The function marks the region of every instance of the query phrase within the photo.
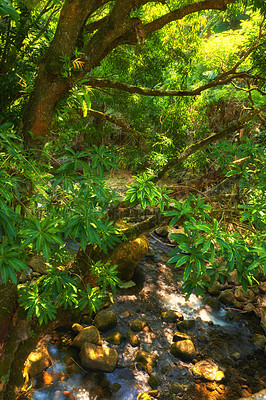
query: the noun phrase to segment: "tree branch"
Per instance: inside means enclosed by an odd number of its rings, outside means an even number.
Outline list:
[[[262,109],[255,109],[251,111],[246,115],[238,120],[237,122],[230,123],[226,128],[219,132],[211,135],[204,139],[190,146],[180,154],[176,157],[172,159],[167,163],[153,180],[153,182],[157,182],[161,179],[175,167],[180,164],[185,160],[191,155],[200,150],[204,148],[215,141],[220,140],[226,137],[240,129],[244,127],[246,123],[252,119],[260,113],[266,111],[266,107]]]
[[[121,118],[116,117],[91,109],[90,110],[89,108],[88,113],[94,117],[99,118],[103,120],[105,120],[120,127],[125,131],[135,137],[144,137],[145,135],[146,134],[136,131],[129,126],[128,122]]]
[[[232,69],[230,71],[224,72],[208,83],[197,88],[192,90],[157,90],[145,88],[140,87],[127,84],[120,82],[116,82],[101,78],[90,78],[86,83],[93,88],[112,88],[117,90],[121,90],[133,94],[138,94],[146,96],[168,96],[172,97],[193,96],[200,95],[204,91],[210,88],[215,87],[226,84],[231,83],[232,80],[237,78],[246,77],[246,72],[244,71],[239,73],[235,72],[233,74]]]
[[[196,3],[186,5],[170,12],[155,20],[143,26],[143,30],[145,35],[146,36],[160,29],[171,22],[179,20],[190,14],[201,11],[209,9],[214,9],[224,11],[227,9],[227,5],[236,1],[237,0],[203,0],[205,1],[200,1]]]

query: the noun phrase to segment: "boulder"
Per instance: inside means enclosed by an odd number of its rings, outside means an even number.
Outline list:
[[[114,251],[108,259],[111,263],[111,265],[117,265],[117,276],[122,280],[131,280],[133,276],[136,266],[143,257],[147,254],[148,250],[148,244],[147,240],[144,235],[130,242],[124,242],[117,245]],[[116,224],[122,229],[127,229],[130,225],[120,222]]]
[[[157,358],[156,354],[149,352],[147,352],[143,350],[139,350],[136,355],[136,361],[139,366],[146,372],[149,374],[151,374],[153,370],[153,368],[156,364],[157,362]]]
[[[118,358],[118,354],[116,350],[108,347],[102,346],[98,346],[94,344],[86,342],[82,344],[80,355],[81,363],[83,367],[89,368],[95,370],[99,370],[105,372],[112,372],[115,368],[117,364]]]
[[[198,362],[192,367],[192,371],[194,375],[198,378],[203,379],[210,381],[220,381],[224,379],[225,377],[223,371],[219,371],[217,365],[210,361],[204,360]]]
[[[94,325],[101,331],[106,331],[110,329],[111,329],[117,325],[117,318],[115,314],[111,311],[107,310],[102,310],[97,313],[94,319]]]
[[[166,322],[174,322],[178,320],[180,321],[184,319],[183,315],[179,312],[174,310],[169,310],[161,313],[161,319]]]
[[[34,351],[30,353],[25,363],[25,367],[24,370],[28,373],[30,377],[34,377],[39,374],[52,365],[52,361],[47,349],[45,346],[41,346],[43,347],[38,348]]]
[[[179,358],[184,361],[192,361],[196,356],[196,351],[193,342],[190,340],[182,340],[180,341],[174,342],[171,346],[170,350],[171,354],[175,357]]]
[[[102,342],[101,341],[100,334],[98,330],[95,326],[90,326],[81,330],[78,334],[74,339],[72,343],[72,345],[81,349],[83,343],[87,342],[92,343],[96,345],[101,346]]]

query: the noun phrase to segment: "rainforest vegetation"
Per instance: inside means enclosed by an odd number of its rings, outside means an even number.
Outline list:
[[[60,324],[61,313],[57,310],[68,309],[68,315],[87,309],[92,313],[101,307],[108,293],[121,283],[114,267],[107,262],[109,252],[120,243],[164,224],[184,227],[183,233],[175,233],[172,237],[176,242],[170,261],[183,269],[184,293],[203,295],[207,286],[218,280],[223,281],[233,269],[237,271],[237,278],[245,290],[266,272],[265,226],[266,222],[265,169],[266,121],[265,113],[266,75],[265,0],[114,0],[0,0],[0,271],[1,281],[0,318],[1,322],[0,343],[0,392],[5,393],[24,383],[14,378],[14,370],[20,367],[27,353],[25,343],[35,343],[39,334]],[[103,255],[96,260],[88,259],[86,264],[98,275],[96,283],[87,282],[86,272],[72,263],[73,256],[66,245],[69,240],[79,245],[79,258],[85,257],[89,248]],[[150,217],[122,233],[115,222],[128,209],[146,210]],[[19,279],[27,274],[29,260],[34,255],[45,256],[49,273],[24,283]],[[116,170],[131,171],[135,179],[121,194],[108,186],[108,180]],[[20,336],[11,337],[15,326]],[[17,352],[21,358],[12,356]]]

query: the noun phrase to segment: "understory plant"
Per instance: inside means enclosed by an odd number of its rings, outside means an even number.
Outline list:
[[[257,281],[257,276],[261,273],[266,274],[266,248],[265,244],[266,212],[265,179],[265,156],[263,147],[248,140],[240,146],[225,142],[217,146],[215,151],[216,161],[223,163],[226,153],[230,162],[226,166],[225,177],[234,177],[237,183],[236,190],[236,195],[240,204],[228,206],[229,212],[238,215],[233,232],[227,231],[228,223],[221,218],[221,222],[212,216],[216,210],[201,198],[190,195],[183,203],[175,201],[174,210],[166,211],[165,215],[172,218],[169,226],[176,226],[180,220],[184,223],[184,233],[172,233],[170,238],[176,241],[177,245],[171,252],[170,263],[174,263],[177,268],[183,267],[183,290],[188,296],[193,293],[204,296],[207,287],[212,285],[215,280],[224,283],[226,278],[230,278],[230,272],[237,270],[237,280],[242,286],[245,291]],[[234,160],[233,154],[242,157],[242,162],[237,164]],[[229,209],[235,206],[234,210]],[[216,153],[220,149],[221,153]]]

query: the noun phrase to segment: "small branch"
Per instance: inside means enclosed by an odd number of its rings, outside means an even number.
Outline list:
[[[120,127],[128,133],[135,137],[144,137],[145,135],[146,134],[133,130],[129,125],[124,119],[112,116],[102,112],[91,109],[89,109],[88,112],[91,116],[105,120]]]
[[[218,133],[210,135],[210,136],[192,145],[185,150],[175,158],[169,161],[153,180],[154,183],[161,179],[175,167],[180,164],[191,155],[200,150],[204,148],[217,140],[220,140],[234,133],[241,128],[245,127],[245,124],[256,116],[262,111],[266,110],[266,108],[262,108],[264,109],[250,111],[247,115],[241,118],[236,122],[229,124],[229,126]]]

